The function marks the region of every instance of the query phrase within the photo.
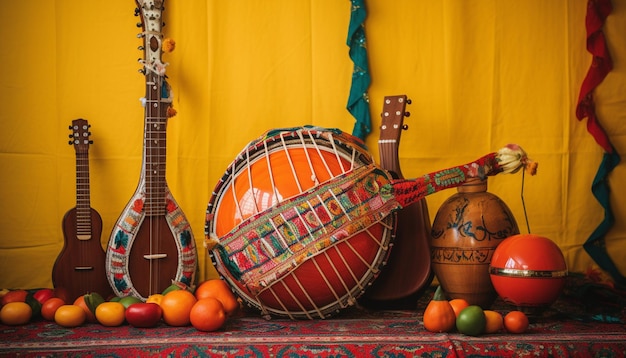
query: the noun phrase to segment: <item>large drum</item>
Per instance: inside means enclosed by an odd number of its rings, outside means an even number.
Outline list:
[[[353,304],[379,274],[379,269],[387,257],[394,228],[394,212],[435,192],[460,185],[470,178],[516,172],[529,161],[525,153],[518,145],[510,145],[495,153],[488,154],[470,163],[430,173],[415,179],[393,179],[390,173],[376,166],[360,140],[341,131],[312,127],[272,130],[244,148],[228,168],[216,187],[208,205],[205,232],[205,244],[218,271],[244,301],[266,316],[275,315],[296,318],[325,318]]]
[[[307,227],[323,225],[325,220],[321,215],[337,216],[332,210],[342,211],[341,205],[322,209],[330,212],[322,213],[318,210],[302,211],[294,217],[283,217],[287,224],[294,226],[292,230],[282,230],[283,235],[277,235],[274,242],[250,241],[247,247],[229,248],[233,250],[244,250],[252,262],[267,266],[263,276],[270,275],[276,261],[292,260],[293,269],[272,282],[256,282],[265,278],[260,275],[248,278],[247,283],[242,283],[240,270],[250,263],[239,263],[238,268],[233,268],[233,262],[211,251],[211,257],[218,271],[244,301],[267,315],[287,316],[291,318],[325,318],[346,307],[352,305],[377,276],[380,267],[387,256],[393,228],[393,215],[387,215],[372,225],[332,246],[323,244],[325,240],[308,233]],[[207,240],[222,238],[246,220],[288,199],[361,166],[372,164],[373,160],[359,139],[340,131],[311,127],[271,130],[248,145],[228,168],[216,187],[208,205],[206,230]],[[293,241],[298,239],[300,252],[283,252],[286,247],[294,251]]]

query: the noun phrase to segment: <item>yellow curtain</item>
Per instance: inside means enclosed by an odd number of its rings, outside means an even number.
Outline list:
[[[383,96],[406,93],[412,100],[407,130],[401,135],[400,160],[404,176],[413,177],[468,161],[511,142],[521,144],[540,165],[537,177],[525,177],[524,196],[531,232],[551,238],[562,248],[570,270],[582,272],[596,265],[581,246],[605,215],[589,190],[603,153],[574,114],[579,87],[592,59],[585,48],[585,0],[499,0],[395,1],[367,0],[366,34],[372,83],[369,94],[374,129],[366,141],[371,152],[378,159],[377,138]],[[78,117],[90,121],[93,143],[90,148],[91,204],[103,218],[102,244],[107,243],[112,227],[138,184],[142,158],[143,110],[138,99],[144,95],[144,83],[136,59],[142,57],[133,1],[113,1],[96,7],[91,1],[0,1],[0,95],[2,106],[0,113],[0,199],[0,288],[51,287],[51,269],[64,241],[60,225],[65,212],[75,205],[75,152],[67,143],[68,125]],[[311,124],[351,131],[355,121],[345,108],[350,87],[352,66],[345,43],[350,14],[349,0],[194,1],[167,0],[164,33],[178,43],[175,52],[164,56],[178,114],[168,123],[167,178],[171,190],[192,225],[200,257],[200,280],[217,275],[202,247],[206,207],[212,191],[225,170],[244,145],[268,129]],[[626,154],[626,41],[626,1],[616,0],[605,29],[615,67],[596,92],[598,117],[619,153]],[[626,164],[621,163],[610,176],[611,203],[617,222],[606,237],[606,247],[622,273],[626,273]],[[511,207],[523,233],[527,231],[521,196],[521,174],[490,178],[489,188]],[[440,192],[427,198],[431,217],[451,192]]]

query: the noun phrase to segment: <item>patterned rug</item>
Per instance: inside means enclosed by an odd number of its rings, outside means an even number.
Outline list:
[[[587,307],[582,300],[560,300],[547,310],[532,317],[529,329],[525,334],[500,333],[471,337],[456,333],[437,334],[424,330],[421,313],[432,294],[431,290],[423,295],[415,310],[375,311],[356,306],[326,320],[316,320],[262,319],[257,312],[246,312],[238,317],[232,317],[220,331],[209,333],[200,332],[191,327],[170,327],[163,324],[151,329],[134,328],[127,325],[111,328],[95,324],[88,324],[68,330],[50,322],[38,321],[22,326],[13,327],[0,325],[0,357],[164,357],[201,357],[224,356],[249,357],[449,357],[626,357],[626,327],[623,322],[622,310],[618,315],[607,315],[606,304],[593,308]],[[512,308],[497,301],[493,308],[504,313]],[[597,299],[598,293],[592,292]]]

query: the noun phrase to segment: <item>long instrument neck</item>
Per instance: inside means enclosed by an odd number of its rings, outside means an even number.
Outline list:
[[[166,142],[167,110],[170,104],[162,95],[163,86],[166,86],[163,76],[151,71],[147,71],[146,78],[146,92],[145,115],[143,173],[145,179],[146,197],[144,208],[146,215],[151,216],[156,216],[164,214],[166,209],[166,191],[167,187],[165,175],[166,171]]]
[[[88,151],[76,151],[76,233],[78,238],[82,240],[86,240],[91,238],[91,217],[90,194],[89,165]]]
[[[401,172],[398,152],[399,144],[397,139],[380,139],[378,143],[380,155],[380,166],[384,169],[396,174],[400,178],[404,177]]]

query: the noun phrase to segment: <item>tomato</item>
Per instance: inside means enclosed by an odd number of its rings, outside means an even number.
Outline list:
[[[458,316],[456,320],[456,324],[457,330],[461,333],[472,336],[477,336],[483,333],[485,329],[486,325],[486,319],[485,314],[483,310],[480,306],[476,305],[470,305],[461,311]]]
[[[504,326],[507,332],[514,333],[521,333],[525,332],[528,328],[529,324],[529,320],[525,313],[518,311],[511,311],[504,316]]]
[[[95,310],[95,315],[98,322],[104,326],[113,327],[119,326],[123,324],[125,320],[125,307],[122,303],[118,302],[103,302],[98,305]]]
[[[91,322],[95,322],[97,321],[95,315],[91,310],[87,304],[85,300],[85,299],[84,295],[81,295],[75,300],[73,304],[83,309],[85,313],[85,317],[86,321]]]
[[[162,310],[158,303],[150,302],[145,303],[141,302],[139,303],[135,303],[131,305],[126,309],[125,314],[126,321],[131,325],[135,327],[147,328],[156,326],[162,318]]]
[[[238,310],[240,306],[239,302],[226,282],[221,279],[210,279],[199,284],[195,291],[195,295],[198,300],[205,298],[212,297],[218,299],[222,304],[227,314],[232,315]]]
[[[20,325],[28,323],[32,316],[32,310],[30,306],[24,302],[9,302],[3,306],[0,310],[0,320],[3,324],[10,325]]]
[[[85,309],[77,305],[70,305],[66,304],[57,308],[54,317],[55,322],[59,325],[68,328],[76,327],[82,325],[86,320],[87,315]]]
[[[8,292],[3,296],[1,301],[2,305],[3,306],[11,302],[25,302],[28,293],[26,290],[20,289],[16,289],[18,290],[12,290]]]
[[[61,306],[65,304],[64,300],[57,297],[53,297],[43,302],[41,309],[41,314],[44,319],[50,321],[54,321],[55,311]]]
[[[190,321],[194,328],[198,330],[207,332],[214,331],[222,327],[228,317],[221,302],[221,301],[215,298],[210,297],[198,300],[193,306],[190,313]]]
[[[49,299],[56,296],[55,295],[54,290],[53,290],[49,288],[44,288],[37,291],[33,294],[33,298],[35,299],[42,304]]]
[[[457,298],[449,301],[449,302],[453,309],[455,313],[455,316],[458,317],[459,313],[465,308],[469,306],[469,305],[468,301],[462,298]]]

